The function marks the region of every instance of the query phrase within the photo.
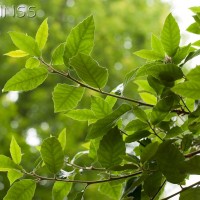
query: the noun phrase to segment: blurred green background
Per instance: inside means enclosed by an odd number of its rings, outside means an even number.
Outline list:
[[[108,84],[104,90],[110,91],[122,82],[126,73],[142,64],[142,60],[133,55],[133,52],[137,50],[150,47],[150,40],[152,32],[159,35],[163,22],[169,11],[169,6],[157,0],[55,0],[43,0],[39,1],[19,0],[1,0],[0,5],[12,8],[16,8],[20,5],[35,6],[36,17],[32,18],[24,17],[21,18],[9,16],[0,19],[0,58],[1,62],[0,83],[1,90],[8,79],[18,71],[24,67],[26,58],[16,59],[7,57],[3,55],[8,52],[16,49],[9,38],[8,31],[20,31],[34,37],[38,27],[43,20],[48,17],[49,29],[49,38],[43,55],[47,62],[50,62],[51,53],[55,47],[64,42],[71,28],[88,16],[93,13],[96,25],[95,38],[95,45],[92,55],[101,65],[108,68],[110,74]],[[46,82],[36,90],[24,93],[1,93],[0,100],[0,153],[9,156],[9,148],[11,137],[13,134],[22,148],[23,154],[23,163],[28,171],[32,170],[35,161],[39,155],[35,145],[40,144],[42,140],[50,135],[58,135],[63,128],[66,128],[67,134],[67,146],[65,150],[66,155],[72,158],[77,152],[85,149],[81,144],[84,142],[87,131],[87,124],[72,120],[61,114],[54,114],[51,94],[55,85],[59,82],[63,83],[68,81],[61,77],[50,75]],[[51,199],[51,190],[52,184],[42,183],[38,185],[34,199],[38,200]],[[6,177],[5,173],[0,173],[0,199],[3,199],[9,187],[9,182]],[[85,194],[85,199],[89,200],[92,199],[100,200],[105,199],[97,190],[96,186],[92,186]],[[90,98],[86,98],[92,94],[89,90],[79,106],[83,108],[90,106]]]

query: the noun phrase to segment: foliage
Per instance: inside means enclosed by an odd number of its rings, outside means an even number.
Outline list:
[[[180,32],[179,27],[172,14],[169,14],[165,21],[160,38],[152,34],[152,50],[141,50],[134,53],[139,56],[146,59],[146,63],[127,74],[123,83],[117,88],[109,92],[105,90],[108,78],[108,72],[106,68],[101,66],[91,55],[94,42],[94,23],[93,16],[88,17],[72,29],[65,43],[59,44],[52,55],[50,64],[43,58],[44,48],[48,39],[48,20],[44,19],[37,32],[35,38],[19,32],[9,32],[11,39],[18,49],[4,54],[16,58],[28,56],[26,68],[21,70],[8,80],[4,87],[3,91],[28,91],[37,88],[47,80],[52,75],[62,76],[63,80],[68,79],[64,84],[60,82],[55,85],[52,95],[55,113],[60,112],[75,120],[88,122],[87,136],[85,145],[86,151],[80,151],[71,158],[65,150],[69,139],[65,129],[57,137],[53,136],[47,137],[37,149],[39,155],[31,169],[27,168],[22,155],[23,150],[13,136],[10,145],[11,158],[0,154],[0,171],[6,172],[11,185],[4,199],[32,199],[37,187],[42,181],[52,184],[52,199],[59,199],[84,199],[85,195],[93,185],[98,184],[99,190],[105,198],[114,199],[160,199],[166,182],[183,185],[186,178],[193,173],[199,175],[200,158],[199,153],[199,123],[200,110],[198,102],[200,85],[198,77],[200,72],[198,65],[186,74],[184,68],[187,62],[199,55],[198,43],[180,46]],[[163,199],[168,199],[180,193],[180,199],[196,199],[199,194],[199,181],[191,186],[185,187],[179,192]],[[124,90],[133,81],[139,88],[133,92],[137,93],[137,98],[131,98],[124,96]],[[84,97],[90,100],[91,104],[90,108],[77,108]],[[190,9],[195,13],[195,27],[199,22],[199,7]],[[194,33],[200,34],[196,31],[189,26],[188,30]],[[64,65],[64,70],[58,67],[57,63]],[[90,96],[85,92],[90,90]]]

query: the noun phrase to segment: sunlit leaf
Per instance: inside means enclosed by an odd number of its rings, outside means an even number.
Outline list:
[[[153,50],[148,50],[142,49],[144,50],[137,51],[133,53],[138,56],[147,60],[153,60],[151,61],[158,60],[162,60],[164,59],[164,55],[162,55],[159,53]]]
[[[11,57],[15,57],[16,58],[20,57],[24,57],[28,55],[29,55],[29,54],[21,50],[14,50],[16,51],[11,51],[3,55],[5,55]]]
[[[67,198],[67,196],[71,189],[72,185],[72,183],[60,182],[55,182],[53,187],[52,194],[53,200],[63,200],[66,196]]]
[[[152,49],[158,53],[164,58],[165,54],[165,52],[162,44],[160,38],[159,39],[156,35],[152,34],[151,41],[151,45]]]
[[[58,136],[58,140],[60,143],[62,147],[63,150],[63,152],[66,146],[67,141],[66,140],[66,129],[63,129]]]
[[[12,183],[16,181],[18,179],[22,177],[23,177],[24,174],[22,172],[15,170],[9,170],[7,174],[8,180],[9,178],[10,185],[12,185]]]
[[[65,43],[60,44],[53,52],[52,55],[52,64],[55,65],[60,65],[64,64],[63,58],[65,47]]]
[[[20,170],[21,168],[21,167],[13,162],[9,157],[2,155],[0,155],[0,171],[8,171],[12,169]]]
[[[18,144],[14,137],[13,136],[10,144],[10,150],[11,156],[13,160],[16,164],[20,164],[21,162],[22,155],[20,146]]]
[[[40,66],[40,61],[36,58],[33,57],[29,58],[26,62],[25,67],[31,69],[36,68]]]

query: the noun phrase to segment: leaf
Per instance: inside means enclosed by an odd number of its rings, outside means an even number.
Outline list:
[[[200,92],[199,94],[200,88],[200,83],[199,83],[195,81],[188,81],[175,85],[172,89],[172,91],[184,97],[186,97],[194,99],[200,99]]]
[[[5,200],[32,200],[33,197],[35,192],[36,186],[36,182],[33,180],[28,179],[24,179],[14,183],[10,188],[7,193],[7,195],[2,199]]]
[[[44,82],[48,75],[48,71],[46,69],[42,68],[35,68],[33,69],[23,69],[16,74],[10,79],[8,80],[3,89],[3,92],[10,91],[26,91],[33,90]]]
[[[186,177],[186,173],[185,173],[183,168],[184,160],[185,160],[184,155],[180,152],[176,146],[172,144],[172,141],[168,140],[169,141],[165,141],[161,144],[160,145],[156,154],[156,159],[158,163],[158,166],[161,171],[169,182],[176,184],[177,184],[183,181]]]
[[[181,47],[179,47],[174,57],[173,58],[173,63],[178,64],[183,60],[185,59],[189,52],[191,44],[189,44],[189,45]]]
[[[67,128],[63,129],[60,133],[58,137],[58,141],[59,141],[64,152],[66,145],[66,129]]]
[[[164,88],[164,87],[161,82],[157,79],[150,75],[147,77],[148,84],[154,89],[154,90],[157,94],[158,95],[160,96]]]
[[[100,119],[95,123],[89,126],[89,132],[87,136],[87,139],[92,139],[100,137],[106,134],[115,124],[120,117],[131,109],[131,108],[132,107],[127,104],[123,104],[115,110],[110,114],[108,115],[104,118]]]
[[[200,187],[196,187],[194,188],[190,188],[180,193],[180,197],[179,200],[197,200],[199,198],[200,194]]]
[[[44,140],[41,146],[41,155],[43,160],[45,164],[51,173],[56,174],[62,167],[64,163],[64,156],[61,144],[60,143],[55,137],[51,137]]]
[[[164,58],[165,56],[165,52],[162,44],[161,41],[156,35],[152,34],[151,41],[151,45],[152,49],[158,53]]]
[[[17,47],[21,50],[33,56],[35,56],[40,57],[41,53],[39,49],[38,45],[35,40],[31,37],[25,34],[17,32],[9,32],[9,34],[12,40],[16,47]]]
[[[125,144],[123,140],[122,136],[119,131],[117,127],[111,129],[107,134],[103,136],[102,140],[100,141],[99,148],[97,152],[98,160],[100,163],[102,167],[110,168],[111,167],[120,164],[122,161],[122,157],[121,159],[120,155],[125,155]]]
[[[140,92],[139,94],[141,98],[145,103],[152,104],[152,105],[156,104],[157,100],[157,98],[155,97],[156,96],[147,92]]]
[[[193,138],[192,134],[187,134],[183,136],[181,143],[181,147],[182,151],[186,151],[192,146]]]
[[[138,141],[143,138],[147,137],[152,133],[147,130],[140,130],[138,131],[137,131],[132,134],[127,136],[125,140],[126,143],[130,143],[133,142]]]
[[[165,137],[165,139],[167,139],[175,137],[180,134],[184,132],[183,131],[181,127],[176,126],[174,127],[173,127],[170,129]]]
[[[138,119],[136,119],[131,121],[125,126],[125,130],[128,131],[137,131],[142,130],[148,127],[148,124]]]
[[[195,13],[199,13],[200,11],[200,6],[196,6],[188,8],[193,12]]]
[[[158,60],[162,60],[164,59],[164,55],[162,55],[159,53],[153,50],[148,50],[144,49],[139,51],[134,52],[134,54],[138,56],[147,60],[153,60],[151,61]]]
[[[23,177],[24,174],[22,172],[15,170],[9,170],[7,174],[8,180],[9,178],[10,185],[11,185],[18,179],[22,177]]]
[[[140,108],[138,107],[140,106],[134,106],[133,108],[133,112],[135,116],[139,119],[144,122],[148,122],[148,118],[145,112],[145,111]]]
[[[64,54],[65,47],[65,43],[60,44],[53,52],[52,55],[52,64],[55,65],[60,65],[64,64],[63,56]]]
[[[22,155],[20,146],[18,144],[14,137],[13,136],[10,144],[10,150],[11,156],[13,160],[16,164],[20,164],[21,162]]]
[[[47,41],[48,35],[48,26],[47,19],[48,21],[47,17],[42,23],[37,31],[36,36],[36,38],[35,38],[39,48],[41,50],[43,49]]]
[[[123,188],[123,184],[121,184],[115,181],[115,182],[104,183],[99,186],[99,191],[103,194],[109,197],[110,198],[115,200],[120,199]]]
[[[79,77],[87,84],[93,87],[98,88],[102,88],[106,85],[108,77],[108,73],[107,69],[102,67],[91,57],[85,54],[79,53],[77,55],[70,59],[70,66],[72,66],[76,71]]]
[[[200,25],[197,23],[195,22],[191,24],[187,29],[187,31],[195,34],[200,34]]]
[[[30,69],[37,68],[40,66],[40,62],[37,58],[33,57],[29,58],[26,62],[25,67]]]
[[[11,51],[5,54],[4,55],[16,58],[28,56],[29,54],[21,50],[14,50],[16,51]]]
[[[184,171],[189,174],[193,174],[200,175],[200,156],[195,156],[193,157],[188,160],[186,160],[185,164],[183,166]]]
[[[12,169],[20,170],[21,168],[20,166],[13,162],[10,158],[3,155],[0,155],[0,171],[8,171]]]
[[[116,97],[108,96],[105,98],[105,100],[109,105],[110,109],[112,109],[116,103],[118,99]]]
[[[64,58],[65,65],[68,66],[69,59],[76,55],[76,54],[80,52],[86,54],[90,54],[92,50],[94,41],[94,29],[95,29],[93,16],[90,16],[87,18],[72,29],[67,39],[65,47]]]
[[[54,108],[54,112],[61,112],[70,110],[74,108],[78,105],[78,103],[81,99],[84,93],[84,88],[73,86],[65,84],[57,84],[57,85],[54,89],[53,94]]]
[[[189,54],[186,58],[184,63],[182,64],[184,64],[190,60],[200,55],[200,49],[197,50],[189,53]]]
[[[72,183],[60,182],[55,182],[53,188],[52,192],[52,196],[53,200],[63,200],[69,193],[71,189],[72,185]]]
[[[200,66],[196,66],[194,69],[190,70],[191,71],[187,74],[186,78],[192,81],[197,81],[199,84],[200,82],[199,78],[200,74]]]
[[[88,109],[78,109],[74,110],[71,110],[69,111],[65,114],[66,116],[75,120],[82,121],[86,121],[94,119],[96,119],[96,115],[95,117],[94,112]]]
[[[97,97],[91,96],[91,109],[95,115],[98,119],[102,118],[106,116],[112,112],[112,110],[110,106],[103,98],[99,97]]]
[[[138,68],[135,69],[130,72],[126,74],[123,84],[124,88],[132,81],[134,80],[137,74],[137,72]]]
[[[180,31],[177,23],[172,15],[173,14],[169,14],[165,21],[163,29],[161,33],[161,41],[165,51],[168,55],[168,56],[173,57],[175,55],[177,50],[179,46],[180,40]]]

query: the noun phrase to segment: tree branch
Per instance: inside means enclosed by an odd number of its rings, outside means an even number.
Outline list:
[[[199,150],[192,152],[183,156],[186,158],[189,158],[194,156],[198,154],[200,154],[200,150]]]

